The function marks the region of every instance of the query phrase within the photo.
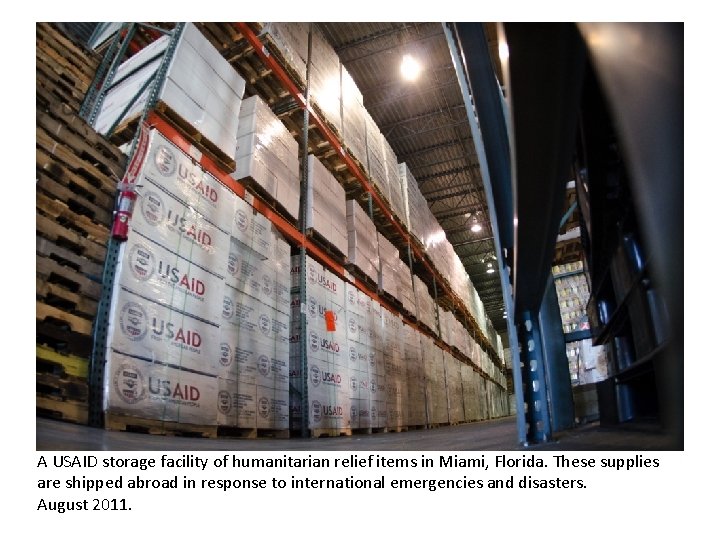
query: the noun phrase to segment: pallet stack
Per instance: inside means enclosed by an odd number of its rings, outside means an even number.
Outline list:
[[[87,423],[88,361],[91,353],[93,324],[101,291],[102,274],[117,182],[124,172],[126,159],[118,149],[100,136],[77,115],[79,107],[97,66],[97,59],[64,36],[53,25],[42,23],[36,26],[37,45],[36,68],[36,320],[36,396],[38,413],[78,423]]]

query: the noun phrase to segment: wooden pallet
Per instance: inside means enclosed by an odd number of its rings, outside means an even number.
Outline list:
[[[36,46],[52,61],[68,72],[76,76],[82,89],[86,92],[97,70],[100,60],[97,54],[82,48],[49,23],[37,23],[36,28]]]
[[[72,251],[40,236],[36,236],[36,255],[53,261],[62,266],[73,270],[77,273],[82,275],[94,282],[100,283],[102,277],[103,265],[76,254]]]
[[[36,296],[46,304],[68,312],[86,316],[93,319],[97,314],[98,302],[71,291],[61,285],[46,282],[36,277]]]
[[[75,401],[64,401],[38,395],[36,398],[36,415],[81,424],[87,425],[88,421],[88,404]]]
[[[109,225],[99,224],[95,222],[87,216],[78,214],[72,210],[66,203],[50,197],[40,191],[36,191],[36,207],[38,211],[38,216],[43,216],[51,220],[66,230],[74,232],[88,242],[92,242],[104,251],[110,235]],[[55,240],[52,235],[48,237],[51,240]]]
[[[77,155],[76,151],[66,145],[61,141],[56,139],[39,124],[36,128],[36,148],[53,158],[55,162],[70,171],[83,178],[92,185],[110,195],[114,195],[117,189],[117,183],[119,179],[112,176],[107,172],[107,166],[101,166],[86,160],[82,157]],[[46,161],[39,155],[36,165],[44,167]]]
[[[104,139],[88,125],[84,123],[80,117],[74,114],[67,105],[52,104],[49,111],[36,110],[36,125],[40,127],[55,140],[74,151],[75,155],[92,164],[103,174],[119,180],[124,175],[126,158],[119,150]]]
[[[337,262],[341,265],[345,265],[348,264],[347,256],[338,248],[316,230],[311,228],[306,230],[306,237],[311,238],[315,243],[319,245]]]
[[[195,127],[172,109],[168,104],[161,101],[156,104],[155,110],[158,114],[191,140],[193,145],[197,147],[205,155],[211,157],[218,167],[228,173],[234,172],[236,168],[234,157],[226,154]]]
[[[106,412],[104,417],[105,421],[105,428],[109,430],[130,432],[159,435],[201,438],[217,438],[217,426],[203,426],[142,418]]]
[[[269,194],[265,188],[261,185],[251,176],[248,176],[237,180],[252,196],[257,198],[264,202],[269,207],[273,209],[276,213],[280,215],[293,226],[298,227],[298,219],[295,217],[278,202],[273,196]]]
[[[352,436],[352,428],[317,428],[315,429],[310,429],[310,434],[311,438],[337,437],[340,436]]]
[[[345,266],[346,270],[352,274],[356,279],[358,279],[369,288],[376,292],[377,288],[376,279],[371,278],[360,268],[356,265],[352,263],[346,263]]]
[[[40,256],[36,258],[36,276],[44,282],[43,287],[53,285],[58,285],[63,287],[69,292],[75,293],[97,301],[100,298],[102,287],[100,283],[87,277],[70,267],[62,265],[53,259]],[[52,289],[58,294],[57,287],[47,287]]]
[[[50,306],[41,301],[36,300],[36,321],[50,323],[63,329],[68,330],[88,336],[92,335],[92,321],[66,312],[53,306]]]
[[[45,372],[36,372],[36,393],[44,397],[66,401],[75,401],[83,403],[87,403],[88,397],[88,388],[87,379],[83,379],[78,377],[64,376],[60,376]]]
[[[388,433],[397,433],[406,432],[408,431],[407,426],[387,426],[386,429]]]
[[[36,347],[36,373],[48,373],[60,377],[81,379],[86,380],[88,376],[88,359],[70,354],[63,354],[49,347],[38,344]]]
[[[428,429],[428,425],[424,424],[419,424],[415,425],[409,425],[405,426],[407,432],[408,431],[417,431],[426,430]]]
[[[92,337],[88,334],[84,334],[72,331],[68,327],[63,321],[50,320],[46,321],[36,320],[36,344],[46,346],[60,353],[82,358],[89,358],[92,351]]]

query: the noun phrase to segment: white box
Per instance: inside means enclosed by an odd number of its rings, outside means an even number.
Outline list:
[[[202,375],[149,362],[115,352],[109,352],[105,372],[104,410],[111,413],[163,421],[206,426],[217,426],[217,407],[218,385],[216,377]]]
[[[240,197],[235,197],[234,202],[233,217],[230,230],[230,235],[246,246],[258,253],[264,259],[272,257],[271,248],[273,244],[272,229],[272,223],[264,216],[255,212],[252,206]]]
[[[144,236],[152,239],[167,249],[206,268],[219,270],[225,267],[229,248],[229,231],[213,220],[188,207],[176,196],[163,187],[155,183],[150,178],[145,178],[142,185],[137,188],[138,196],[130,226]]]
[[[124,249],[119,274],[119,284],[132,292],[155,302],[208,320],[214,323],[220,323],[220,309],[223,293],[223,277],[217,272],[194,263],[190,260],[180,256],[134,230],[130,230]]]
[[[217,415],[217,419],[218,425],[242,428],[256,428],[256,411],[257,393],[255,385],[233,380],[218,378]]]
[[[110,331],[111,339],[108,347],[114,350],[146,359],[180,368],[193,370],[216,376],[222,354],[219,329],[218,325],[161,305],[136,295],[121,287],[117,293],[111,317]]]
[[[270,388],[259,385],[256,387],[257,395],[257,429],[285,430],[289,429],[289,394],[287,389],[282,389]]]

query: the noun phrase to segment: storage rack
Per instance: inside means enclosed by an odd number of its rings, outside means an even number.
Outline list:
[[[307,98],[307,91],[302,92],[281,65],[262,43],[248,23],[234,23],[233,26],[287,91],[303,114],[303,175],[305,175],[308,151],[308,132],[312,122],[313,129],[317,129],[359,185],[351,194],[360,202],[367,197],[368,213],[371,218],[380,215],[384,229],[393,232],[394,236],[388,238],[398,249],[407,249],[410,270],[433,287],[436,315],[439,303],[443,302],[462,316],[461,321],[501,371],[505,373],[498,354],[468,310],[423,252],[419,244],[396,217],[347,149]],[[502,388],[500,384],[443,341],[441,333],[436,336],[416,320],[377,292],[360,276],[356,276],[326,251],[320,243],[305,234],[304,219],[304,208],[301,203],[299,227],[284,216],[269,203],[229,176],[226,166],[215,157],[200,149],[159,112],[155,109],[157,87],[184,25],[178,24],[172,32],[173,37],[157,74],[152,92],[139,121],[132,148],[137,144],[138,135],[143,127],[153,127],[195,160],[272,223],[302,254],[301,275],[305,275],[305,254],[311,255],[332,272],[353,285],[394,314],[400,316],[403,322],[430,338],[443,350],[481,374],[482,378]],[[103,278],[103,293],[94,332],[94,347],[90,370],[90,424],[102,425],[101,405],[106,332],[114,275],[120,244],[111,238]],[[105,70],[104,76],[99,73],[93,87],[99,87],[99,92],[90,94],[82,109],[89,117],[97,112],[104,95],[110,87],[109,82],[133,36],[132,27],[122,27],[127,31],[117,35],[108,50],[100,70]],[[301,187],[301,197],[305,196],[307,181]],[[438,297],[438,285],[443,295]],[[307,407],[303,407],[303,414],[307,415]],[[303,426],[309,425],[305,416]]]

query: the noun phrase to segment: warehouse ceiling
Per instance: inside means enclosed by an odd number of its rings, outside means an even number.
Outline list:
[[[504,306],[494,250],[493,234],[477,156],[460,88],[441,23],[394,23],[321,23],[320,27],[363,94],[365,106],[394,150],[400,163],[407,163],[430,207],[462,261],[482,300],[495,329],[500,332],[505,332]],[[401,76],[399,67],[404,54],[412,54],[423,67],[416,81],[406,81]],[[490,51],[497,51],[495,24],[486,24]],[[475,214],[482,227],[476,234],[470,227]],[[495,57],[496,74],[499,61]]]

